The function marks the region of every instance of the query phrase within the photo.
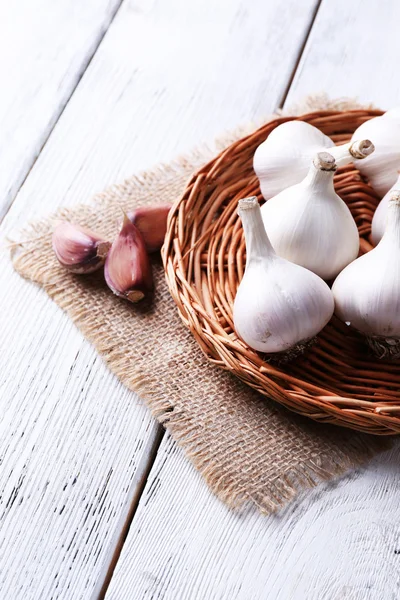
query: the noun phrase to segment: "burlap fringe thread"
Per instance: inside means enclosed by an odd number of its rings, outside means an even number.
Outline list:
[[[116,234],[120,212],[118,207],[128,209],[134,205],[175,200],[181,194],[190,175],[217,152],[260,125],[254,123],[221,137],[212,147],[204,146],[168,165],[163,165],[110,188],[87,204],[70,209],[60,209],[52,217],[30,224],[21,234],[20,242],[13,242],[12,252],[14,268],[23,276],[40,284],[54,301],[66,311],[85,336],[92,342],[116,376],[146,402],[155,418],[162,423],[180,445],[213,492],[230,507],[239,507],[249,502],[254,504],[264,513],[270,513],[285,505],[301,491],[338,476],[362,464],[378,452],[390,448],[392,442],[387,438],[378,438],[335,427],[318,424],[290,413],[280,406],[267,400],[224,371],[210,365],[189,333],[182,324],[167,289],[161,264],[156,260],[154,266],[157,289],[153,304],[133,306],[113,296],[105,286],[101,273],[84,278],[71,275],[58,266],[51,249],[51,232],[58,219],[76,221],[103,232],[109,238]],[[346,99],[331,101],[324,96],[309,98],[286,114],[299,114],[319,109],[348,109],[361,107],[355,101]]]

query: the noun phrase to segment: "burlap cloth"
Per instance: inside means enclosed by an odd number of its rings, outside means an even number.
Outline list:
[[[357,433],[351,430],[318,424],[289,412],[277,404],[262,397],[229,374],[209,364],[178,316],[176,308],[168,292],[160,259],[155,261],[156,294],[152,305],[133,305],[114,296],[104,284],[102,272],[86,277],[71,275],[58,265],[51,248],[51,235],[55,222],[60,218],[76,222],[102,232],[110,239],[116,234],[121,217],[120,207],[128,209],[138,205],[171,202],[180,196],[190,175],[217,151],[244,133],[255,129],[254,125],[236,131],[212,148],[203,148],[167,166],[162,166],[114,186],[93,198],[89,204],[59,210],[55,215],[30,225],[20,235],[21,245],[13,248],[13,265],[21,275],[40,284],[51,298],[63,309],[95,347],[118,378],[145,401],[155,418],[167,429],[202,475],[210,488],[223,501],[233,508],[252,501],[263,513],[271,512],[284,505],[303,489],[337,476],[361,464],[376,453],[389,447],[390,440]],[[332,107],[332,103],[320,99],[307,101],[299,111]],[[346,101],[335,101],[334,108],[358,107]]]

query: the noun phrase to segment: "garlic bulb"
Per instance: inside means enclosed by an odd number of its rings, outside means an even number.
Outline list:
[[[127,213],[129,219],[139,230],[144,240],[148,252],[159,251],[163,244],[166,232],[168,215],[172,205],[170,204],[166,204],[164,205],[137,207],[134,211]]]
[[[153,290],[153,282],[151,266],[142,235],[135,225],[124,214],[124,221],[120,233],[113,243],[106,258],[104,273],[106,282],[109,287],[116,295],[124,298],[132,302],[137,302],[141,300]]]
[[[357,257],[359,249],[359,237],[357,227],[348,207],[334,190],[333,178],[336,170],[336,164],[333,156],[326,152],[320,152],[315,157],[307,175],[302,182],[288,188],[265,203],[261,209],[264,225],[272,246],[278,255],[306,268],[327,280],[334,278],[343,268]]]
[[[347,324],[366,335],[369,343],[378,356],[382,357],[387,356],[400,357],[400,191],[393,191],[388,206],[388,216],[386,230],[379,244],[372,250],[359,258],[346,267],[335,280],[332,290],[335,298],[335,311],[339,318]]]
[[[284,352],[301,346],[320,331],[330,319],[333,313],[334,303],[331,291],[325,282],[312,272],[277,256],[268,238],[263,225],[260,208],[256,197],[239,200],[239,213],[244,228],[247,256],[245,273],[238,289],[234,303],[233,316],[236,332],[252,349],[267,353]]]
[[[362,159],[373,152],[374,146],[369,140],[358,137],[359,141],[339,146],[335,146],[332,140],[315,127],[305,122],[294,120],[279,125],[271,132],[268,137],[257,149],[254,156],[253,164],[254,170],[259,179],[262,195],[267,200],[279,193],[286,188],[301,181],[306,175],[313,157],[319,152],[326,150],[333,155],[338,166],[343,166],[355,158]]]
[[[398,172],[400,165],[400,107],[387,112],[383,115],[369,120],[362,124],[354,133],[352,139],[359,139],[366,136],[373,139],[376,149],[373,155],[369,157],[363,162],[356,160],[355,164],[362,174],[366,176],[373,187],[382,198],[395,183],[398,177]]]
[[[67,222],[62,222],[55,228],[52,238],[52,245],[56,256],[61,265],[72,272],[79,274],[85,274],[93,272],[103,266],[109,249],[111,244],[105,240],[102,236],[86,228]]]
[[[393,191],[400,189],[400,175],[399,173],[397,179],[389,191],[385,195],[380,202],[375,212],[372,220],[371,229],[371,237],[374,245],[378,244],[382,237],[386,228],[388,204],[391,197]]]

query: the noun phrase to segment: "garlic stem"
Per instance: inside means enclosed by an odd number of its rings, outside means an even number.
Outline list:
[[[337,169],[335,160],[332,155],[327,152],[319,152],[314,158],[309,171],[305,179],[303,180],[305,185],[313,187],[322,185],[331,191],[334,191],[334,186],[332,174]]]
[[[357,159],[361,159],[365,158],[374,152],[375,148],[374,144],[369,140],[356,140],[350,145],[349,151],[352,156]]]
[[[327,152],[320,152],[315,156],[313,160],[313,164],[316,169],[328,171],[335,171],[337,167],[336,166],[335,158]]]
[[[97,248],[97,256],[103,260],[105,261],[106,258],[109,250],[111,246],[111,242],[106,242],[102,241],[98,243]]]
[[[373,144],[370,140],[356,140],[356,141],[332,147],[327,150],[335,159],[337,166],[343,166],[349,163],[352,157],[358,159],[363,159],[365,158],[374,152],[375,148]]]
[[[246,245],[247,258],[246,259],[246,266],[255,261],[275,255],[275,252],[266,233],[261,214],[260,207],[257,197],[251,197],[239,200],[238,205],[238,213],[242,221]]]

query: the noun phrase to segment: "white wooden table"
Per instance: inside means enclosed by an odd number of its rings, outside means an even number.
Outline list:
[[[0,327],[0,600],[77,599],[262,600],[400,599],[400,447],[374,460],[368,467],[305,495],[280,514],[266,519],[250,509],[241,516],[228,511],[211,493],[177,447],[150,416],[146,407],[117,381],[63,313],[39,289],[19,278],[2,252]],[[3,235],[38,216],[85,199],[106,186],[155,163],[168,160],[238,124],[257,119],[312,92],[326,91],[332,98],[346,94],[386,109],[399,104],[400,4],[394,0],[252,0],[13,0],[0,0],[0,211]]]

